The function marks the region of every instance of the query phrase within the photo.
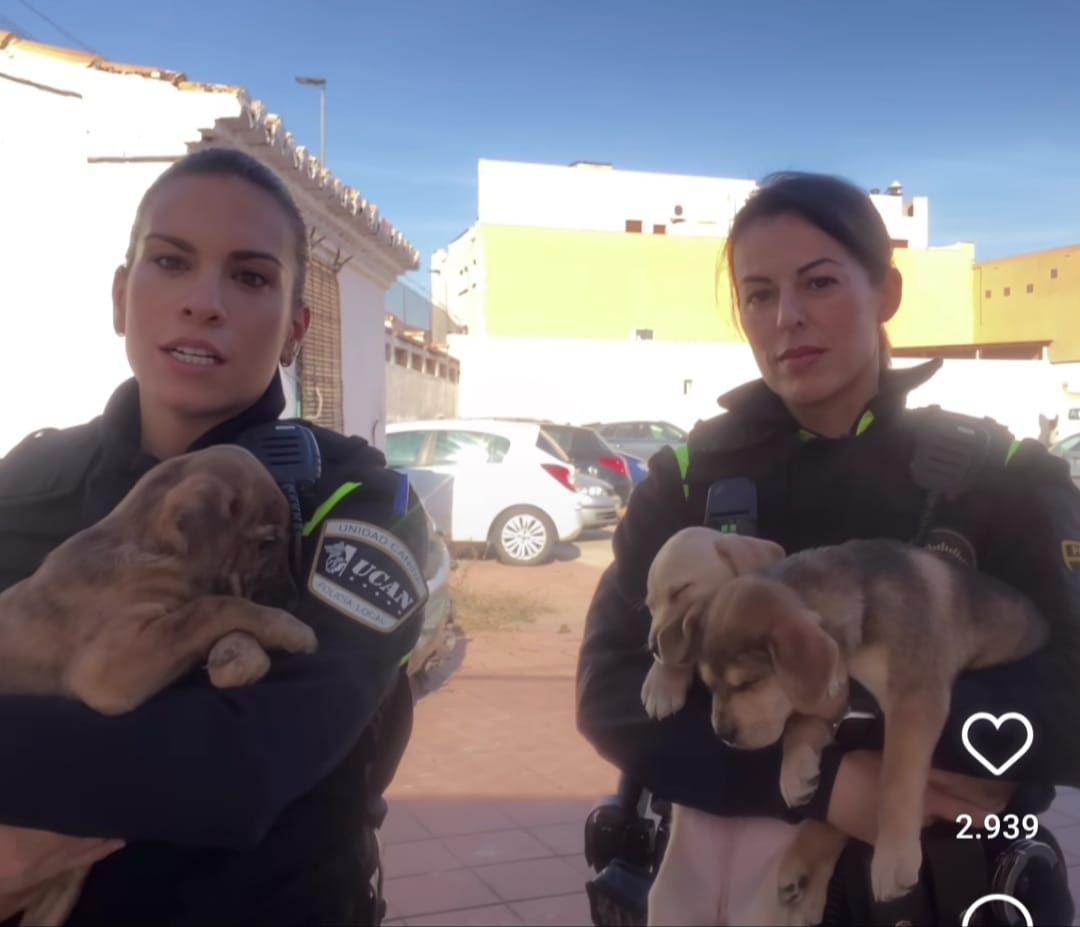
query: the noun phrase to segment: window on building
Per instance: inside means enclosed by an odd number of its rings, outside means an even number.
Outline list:
[[[1010,287],[1006,287],[1005,286],[1003,295],[1007,297],[1011,295],[1011,289]]]
[[[662,224],[654,224],[652,227],[652,231],[654,235],[662,235],[666,234],[666,226]]]
[[[992,290],[989,289],[985,290],[984,295],[985,299],[990,299],[992,295]]]
[[[909,244],[908,240],[903,240],[895,239],[891,241],[893,248],[904,249],[909,248]]]
[[[1034,284],[1030,283],[1026,285],[1026,293],[1030,294],[1034,292]]]
[[[642,220],[637,220],[627,219],[625,225],[625,230],[629,233],[641,233],[643,229]]]
[[[1055,267],[1050,270],[1050,279],[1057,279],[1058,275],[1058,271]]]
[[[337,272],[330,266],[313,257],[309,262],[305,290],[305,299],[312,312],[311,323],[300,352],[298,376],[301,394],[301,409],[298,414],[315,423],[336,431],[344,431],[341,349],[340,298]]]

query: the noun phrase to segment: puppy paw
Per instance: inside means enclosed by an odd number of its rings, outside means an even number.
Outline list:
[[[654,662],[645,679],[641,693],[641,698],[647,713],[650,717],[659,720],[674,714],[684,706],[689,682],[689,675],[683,671],[670,668]]]
[[[887,902],[901,897],[909,893],[918,882],[922,861],[921,847],[917,839],[910,843],[892,845],[880,842],[875,849],[871,865],[871,881],[874,898],[880,902]]]
[[[787,806],[793,808],[806,804],[814,795],[820,780],[820,754],[810,746],[803,744],[797,744],[785,751],[782,763],[780,781],[780,790]]]
[[[270,668],[270,659],[266,652],[254,638],[245,632],[233,632],[220,639],[211,650],[207,663],[207,668],[211,682],[216,688],[231,688],[250,685],[260,680]]]

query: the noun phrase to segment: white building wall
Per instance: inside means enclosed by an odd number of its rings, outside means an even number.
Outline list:
[[[464,417],[505,416],[535,417],[573,423],[627,419],[660,419],[688,428],[696,421],[718,414],[717,396],[759,375],[750,351],[745,345],[699,344],[664,342],[613,342],[543,339],[481,338],[451,335],[450,350],[460,359],[459,414]],[[952,411],[995,419],[1021,437],[1038,437],[1039,414],[1059,414],[1062,434],[1080,430],[1080,422],[1068,423],[1068,407],[1080,408],[1080,395],[1070,400],[1061,383],[1080,379],[1080,364],[1070,369],[1040,361],[948,360],[935,377],[909,395],[909,407],[937,404]],[[920,363],[910,359],[897,359],[896,367]]]
[[[99,414],[116,386],[131,375],[122,340],[112,332],[111,286],[114,270],[123,260],[136,207],[145,189],[169,164],[202,140],[202,132],[244,112],[238,93],[180,88],[150,75],[102,71],[62,56],[35,53],[18,42],[0,51],[0,175],[4,179],[0,208],[0,252],[4,257],[0,285],[5,313],[7,350],[0,366],[0,393],[6,398],[0,424],[0,456],[34,429],[80,424]],[[365,244],[344,267],[340,278],[345,429],[380,441],[385,417],[384,300],[395,273]],[[328,246],[350,255],[349,241],[340,234],[344,217],[302,188],[300,173],[274,165]],[[295,376],[287,370],[288,415],[294,411]],[[217,134],[228,145],[229,129]],[[258,157],[269,148],[250,149]]]
[[[478,169],[478,222],[484,224],[587,230],[625,231],[626,219],[640,220],[646,233],[655,225],[665,225],[673,233],[697,227],[697,234],[725,236],[733,217],[755,186],[754,181],[618,170],[606,167],[553,165],[481,160]],[[682,207],[682,217],[676,216],[676,206]]]
[[[431,284],[432,300],[435,305],[444,307],[455,324],[466,326],[470,334],[486,335],[486,318],[484,310],[486,297],[486,260],[482,241],[478,227],[474,225],[443,249],[436,251],[431,258]]]
[[[343,403],[344,425],[346,433],[357,435],[382,447],[386,417],[385,306],[386,288],[365,275],[353,261],[339,271],[339,286],[341,305],[342,376],[344,390]]]
[[[751,180],[621,170],[608,166],[581,165],[573,166],[500,161],[481,159],[478,166],[478,223],[483,224],[604,231],[625,231],[627,220],[641,220],[643,233],[651,234],[654,225],[664,226],[664,234],[726,237],[735,215],[757,185]],[[907,200],[900,196],[880,194],[871,196],[894,240],[907,241],[910,248],[928,248],[929,208],[926,196]]]

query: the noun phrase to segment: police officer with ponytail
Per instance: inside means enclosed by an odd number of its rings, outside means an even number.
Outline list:
[[[273,655],[270,673],[253,687],[216,691],[200,670],[127,715],[106,718],[69,699],[0,696],[0,921],[14,920],[34,885],[69,866],[95,863],[68,924],[363,925],[378,923],[383,914],[377,833],[386,809],[382,798],[411,735],[412,699],[402,665],[418,638],[426,599],[427,517],[404,477],[386,468],[383,455],[364,441],[301,422],[279,422],[286,403],[278,367],[294,361],[312,316],[303,301],[308,236],[301,214],[277,175],[242,152],[207,148],[174,163],[147,190],[134,221],[128,253],[113,282],[114,328],[123,337],[134,377],[118,387],[100,417],[85,425],[31,435],[0,461],[0,589],[33,573],[50,550],[107,514],[157,461],[222,442],[245,445],[264,461],[294,506],[294,613],[316,630],[320,650],[313,656]]]
[[[720,398],[725,413],[697,425],[684,448],[656,453],[614,537],[614,561],[601,579],[589,610],[578,670],[577,721],[582,734],[624,774],[618,800],[633,816],[639,791],[721,816],[824,819],[852,838],[833,878],[826,918],[831,924],[956,924],[978,898],[995,891],[1021,899],[1041,923],[1071,923],[1073,909],[1060,850],[1044,824],[1029,841],[1007,828],[963,840],[957,815],[1037,815],[1050,806],[1056,785],[1080,786],[1080,499],[1066,466],[1034,441],[1017,442],[997,424],[933,409],[907,409],[908,393],[933,377],[941,361],[892,370],[884,327],[902,305],[902,278],[892,260],[890,236],[870,197],[846,181],[823,175],[782,174],[763,182],[735,218],[725,251],[737,315],[762,376]],[[792,552],[858,538],[889,537],[927,546],[1013,585],[1031,598],[1052,626],[1050,645],[1024,662],[961,674],[926,795],[932,822],[924,832],[924,864],[920,883],[907,897],[879,906],[869,892],[868,863],[878,807],[882,738],[880,711],[867,693],[857,693],[853,713],[825,754],[817,793],[807,806],[789,810],[779,792],[779,747],[746,753],[726,746],[710,730],[708,702],[699,689],[681,712],[658,723],[647,718],[639,694],[650,663],[645,586],[649,565],[663,543],[681,529],[696,524],[760,535]],[[1024,714],[1034,726],[1034,745],[993,788],[984,787],[993,776],[962,745],[963,722],[977,712]],[[971,923],[1008,923],[1017,912],[991,905]],[[590,841],[610,838],[599,814]],[[593,850],[599,869],[613,860]],[[622,822],[640,837],[641,821]],[[599,881],[617,894],[625,883]]]

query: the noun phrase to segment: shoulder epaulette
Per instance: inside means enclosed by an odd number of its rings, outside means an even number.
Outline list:
[[[26,437],[0,459],[0,497],[12,499],[63,493],[75,490],[81,485],[87,469],[99,445],[97,421],[63,429],[49,428],[36,431]]]

